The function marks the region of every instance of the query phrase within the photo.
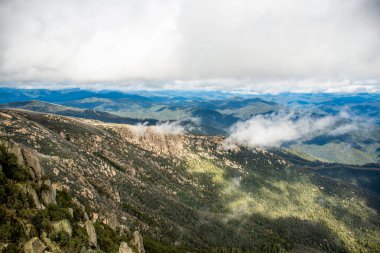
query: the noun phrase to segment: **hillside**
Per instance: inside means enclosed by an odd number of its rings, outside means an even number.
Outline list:
[[[66,116],[83,118],[88,119],[100,120],[105,122],[127,124],[139,124],[137,123],[153,124],[157,123],[157,120],[151,119],[139,119],[123,117],[118,116],[107,112],[90,109],[86,109],[70,107],[36,100],[30,100],[32,101],[13,102],[2,104],[0,104],[0,108],[14,108],[34,111],[39,112],[49,113]]]
[[[214,91],[172,91],[168,90],[123,92],[117,91],[101,91],[74,89],[51,90],[43,89],[22,89],[0,88],[0,108],[16,108],[67,116],[99,120],[110,123],[133,124],[146,124],[153,125],[158,124],[162,121],[167,122],[175,121],[192,134],[229,136],[233,127],[239,123],[248,121],[262,115],[268,116],[280,114],[296,114],[301,117],[293,117],[293,120],[302,119],[311,115],[315,118],[324,117],[330,117],[350,126],[340,134],[336,133],[322,132],[304,139],[297,139],[284,145],[293,152],[308,159],[334,163],[363,165],[367,163],[380,163],[380,98],[378,94],[364,93],[343,94],[335,93],[281,93],[273,95],[269,94],[241,93]],[[348,116],[342,118],[344,114]]]
[[[39,160],[31,150],[10,142],[0,141],[0,152],[0,252],[19,252],[32,253],[53,252],[57,253],[70,252],[97,252],[144,253],[144,248],[142,238],[138,231],[131,233],[123,229],[116,231],[104,223],[99,222],[96,215],[88,216],[88,207],[81,204],[77,198],[73,198],[71,194],[67,189],[63,189],[56,183],[52,183],[45,174],[45,170],[40,165]]]
[[[380,199],[377,194],[359,187],[318,174],[295,164],[285,156],[262,149],[253,149],[235,146],[227,150],[223,145],[224,138],[166,133],[154,126],[148,127],[106,123],[92,120],[66,117],[20,110],[1,109],[0,114],[0,138],[8,143],[17,143],[22,148],[31,150],[37,158],[47,177],[57,189],[66,191],[87,207],[88,215],[115,230],[138,231],[142,234],[147,252],[191,251],[196,252],[227,252],[282,252],[286,251],[301,252],[319,251],[332,252],[375,252],[380,250]]]

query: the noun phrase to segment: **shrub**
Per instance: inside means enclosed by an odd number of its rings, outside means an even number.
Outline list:
[[[7,152],[4,146],[0,146],[0,166],[1,164],[3,174],[9,179],[11,179],[17,181],[25,181],[30,179],[30,177],[28,173],[24,167],[18,165],[17,162],[16,156]]]
[[[55,204],[51,204],[47,206],[48,215],[51,221],[56,221],[66,219],[71,220],[72,218],[67,208],[61,208],[57,205]]]
[[[120,244],[120,240],[117,234],[109,227],[99,223],[97,221],[94,225],[96,231],[97,237],[98,242],[100,249],[106,252],[117,252]]]

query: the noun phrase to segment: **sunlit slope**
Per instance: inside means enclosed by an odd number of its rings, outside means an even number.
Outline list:
[[[301,245],[325,251],[356,252],[377,252],[380,247],[380,236],[379,197],[359,188],[302,170],[286,159],[265,150],[236,147],[230,150],[223,150],[223,138],[186,135],[175,135],[157,131],[154,127],[145,128],[113,124],[14,110],[2,110],[0,116],[0,137],[36,149],[47,174],[91,207],[107,214],[115,213],[118,221],[132,229],[137,228],[147,237],[151,237],[167,243],[198,251],[211,249],[234,248],[259,252],[267,250],[272,251],[291,250]]]

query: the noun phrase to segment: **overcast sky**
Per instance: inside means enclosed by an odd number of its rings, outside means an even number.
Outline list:
[[[201,88],[233,90],[250,90],[262,92],[305,91],[355,92],[360,91],[380,92],[380,0],[374,0],[199,0],[126,0],[122,1],[66,0],[0,0],[0,85],[17,85],[25,87],[63,87],[76,86],[90,88],[137,88],[196,89]]]

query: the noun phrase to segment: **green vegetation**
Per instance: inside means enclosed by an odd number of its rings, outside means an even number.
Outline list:
[[[18,197],[13,197],[8,207],[3,207],[6,215],[13,212],[29,224],[34,224],[32,233],[39,235],[44,232],[63,249],[75,253],[88,245],[86,231],[83,227],[84,213],[72,200],[73,195],[92,212],[99,212],[99,221],[104,219],[100,215],[115,212],[120,223],[127,225],[130,231],[139,230],[144,237],[146,252],[287,252],[299,247],[331,252],[380,252],[379,196],[364,189],[365,181],[377,175],[369,173],[354,174],[348,178],[366,176],[355,185],[347,183],[349,179],[340,181],[332,179],[328,173],[315,174],[312,170],[327,165],[321,162],[306,161],[292,154],[240,147],[233,151],[219,149],[222,138],[186,135],[182,136],[166,136],[160,135],[134,136],[127,126],[80,122],[55,116],[50,117],[24,112],[20,120],[27,118],[24,132],[52,133],[48,138],[30,140],[33,147],[42,154],[40,161],[44,168],[48,168],[52,181],[61,183],[63,189],[69,188],[71,192],[57,191],[57,205],[50,205],[44,210],[37,210],[27,196],[17,186],[27,184],[27,180],[4,178],[13,185],[11,191],[4,188],[6,204],[8,191],[20,195],[21,201],[15,201]],[[117,250],[120,242],[130,240],[129,234],[121,236],[102,223],[95,223],[100,249],[107,252]],[[69,239],[67,234],[62,232],[53,233],[51,223],[60,219],[68,219],[73,228],[73,237]],[[58,133],[64,130],[71,136],[70,143]],[[14,124],[6,131],[15,132],[21,130]],[[9,227],[18,220],[6,218]],[[24,206],[19,212],[12,205]],[[32,185],[39,195],[38,185]],[[100,210],[90,210],[89,206],[96,207]],[[74,216],[70,215],[69,208],[73,209]],[[376,189],[375,184],[371,184],[371,189]],[[335,178],[341,178],[337,172]],[[25,138],[19,135],[18,140]]]
[[[27,238],[26,238],[22,224],[22,218],[28,218],[32,213],[28,210],[33,207],[33,202],[23,190],[22,183],[30,177],[24,167],[18,166],[16,158],[14,155],[7,153],[5,147],[0,146],[0,205],[0,237],[2,243],[8,243],[9,252],[13,252],[17,248],[19,243],[25,242]]]

